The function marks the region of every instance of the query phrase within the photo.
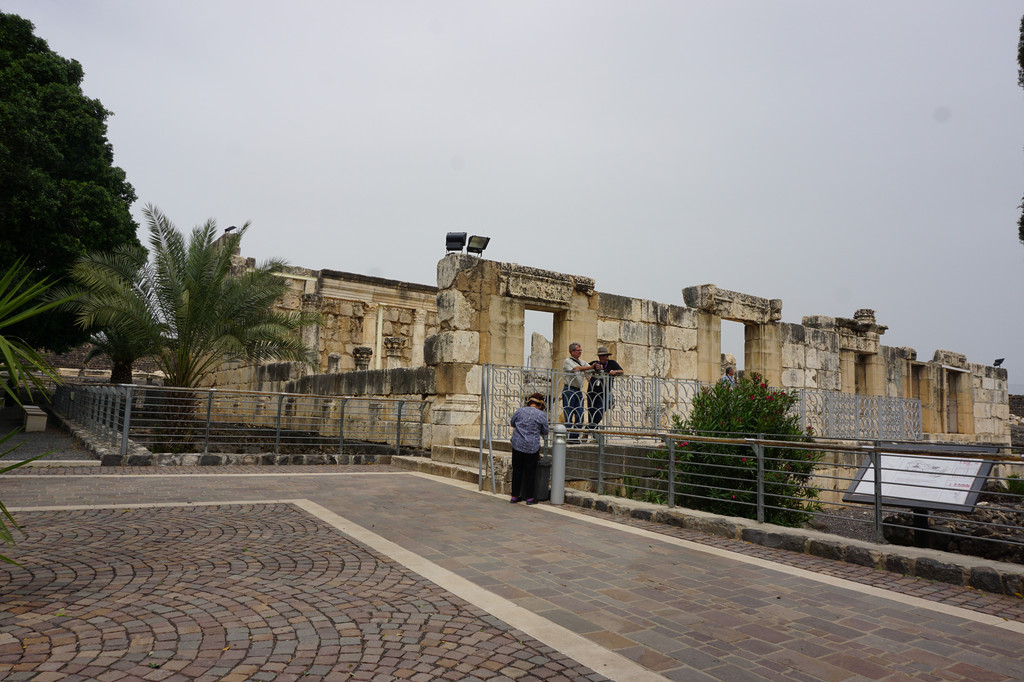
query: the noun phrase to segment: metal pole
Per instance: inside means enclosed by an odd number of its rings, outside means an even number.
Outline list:
[[[343,455],[344,441],[344,423],[345,409],[347,398],[341,398],[341,402],[339,414],[339,456]]]
[[[757,465],[757,480],[756,507],[757,521],[764,524],[765,514],[764,465],[764,446],[760,441],[764,439],[764,434],[758,434],[757,439],[752,446],[755,454]]]
[[[208,394],[208,399],[205,429],[203,453],[208,455],[208,450],[210,434],[213,394],[216,389],[210,388]]]
[[[122,457],[127,456],[130,429],[133,398],[133,386],[129,384],[126,388],[125,407],[125,413],[122,436],[120,448],[120,453]]]
[[[567,431],[564,425],[559,423],[554,426],[552,430],[553,435],[550,503],[554,505],[564,505],[564,492],[566,461],[566,441]]]
[[[604,440],[602,435],[595,429],[593,432],[593,437],[597,440],[598,446],[598,470],[597,495],[604,495],[603,487],[604,449]]]
[[[873,449],[870,454],[874,477],[874,493],[873,497],[874,507],[874,515],[875,537],[876,542],[881,543],[884,541],[882,525],[882,508],[881,504],[882,494],[882,473],[880,445],[878,441],[875,441]]]
[[[279,449],[281,432],[282,418],[282,413],[284,394],[280,394],[278,400],[278,405],[276,426],[275,443],[274,454],[276,455],[280,454]]]
[[[668,456],[668,487],[667,502],[668,508],[674,508],[674,476],[675,472],[674,461],[675,459],[674,454],[675,438],[672,436],[666,436]]]
[[[403,406],[405,401],[399,401],[397,411],[397,426],[395,455],[400,455],[401,439],[401,423]]]

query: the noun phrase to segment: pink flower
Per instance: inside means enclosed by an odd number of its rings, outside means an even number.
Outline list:
[[[745,458],[741,458],[741,462],[746,462],[747,460],[747,458],[743,457]]]
[[[767,384],[765,383],[761,383],[760,386],[760,388],[764,389],[767,388]]]

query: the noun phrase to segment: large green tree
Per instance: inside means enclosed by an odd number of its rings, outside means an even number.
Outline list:
[[[99,101],[85,96],[82,90],[83,68],[78,62],[53,53],[44,40],[34,35],[34,24],[14,14],[0,13],[0,237],[0,271],[5,271],[18,261],[24,262],[31,274],[31,282],[60,279],[80,256],[93,251],[112,249],[121,244],[138,243],[135,224],[129,210],[136,197],[122,170],[113,165],[113,150],[106,137],[108,112]],[[83,342],[89,335],[74,326],[68,312],[52,311],[20,322],[15,332],[26,344],[59,352]]]
[[[71,304],[81,328],[102,330],[105,340],[113,342],[129,356],[152,355],[165,375],[165,386],[195,387],[226,360],[282,360],[312,362],[310,351],[303,346],[299,333],[300,327],[320,321],[316,314],[283,312],[271,306],[286,293],[286,281],[275,274],[285,264],[275,259],[243,272],[233,272],[232,259],[249,224],[218,239],[216,224],[211,220],[194,229],[188,239],[158,209],[150,205],[144,209],[150,233],[148,258],[145,249],[123,246],[112,254],[96,253],[81,258],[70,274],[80,293]]]
[[[1022,17],[1020,29],[1018,48],[1018,83],[1020,87],[1024,88],[1024,17]],[[1024,245],[1024,197],[1020,207],[1022,210],[1022,214],[1018,222],[1018,234],[1020,242]]]

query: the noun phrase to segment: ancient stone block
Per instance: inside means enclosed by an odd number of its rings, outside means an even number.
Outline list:
[[[604,320],[598,319],[597,337],[608,343],[615,343],[621,340],[620,331],[621,322],[617,320]]]
[[[457,330],[467,330],[473,328],[477,323],[477,312],[461,292],[455,289],[445,289],[437,294],[437,311],[439,323],[448,329]]]
[[[620,326],[621,340],[626,343],[646,346],[650,344],[650,336],[649,338],[650,325],[643,323],[628,321],[623,321]]]
[[[628,297],[604,293],[598,293],[598,317],[622,320],[639,321],[641,317],[640,302],[639,300]]]
[[[437,287],[442,290],[449,288],[454,284],[456,276],[463,272],[474,269],[482,263],[480,259],[466,254],[454,253],[449,253],[437,263]]]
[[[762,324],[780,320],[782,312],[782,301],[778,299],[766,299],[738,292],[721,289],[712,284],[683,288],[684,301],[692,308],[730,320],[747,323]]]
[[[567,306],[571,299],[576,284],[570,276],[555,272],[511,264],[502,263],[502,280],[501,293],[513,298],[550,305]]]
[[[480,345],[480,336],[478,332],[464,331],[443,331],[426,338],[424,348],[424,360],[427,365],[433,365],[443,362],[452,362],[475,363],[479,361]]]

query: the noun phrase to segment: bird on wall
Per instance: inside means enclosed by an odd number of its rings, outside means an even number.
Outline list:
[[[993,361],[993,367],[1000,367],[1003,362],[1004,362],[1005,358],[1000,358]]]
[[[232,232],[232,231],[238,229],[236,228],[238,227],[233,225],[225,229],[224,232],[226,234]]]

